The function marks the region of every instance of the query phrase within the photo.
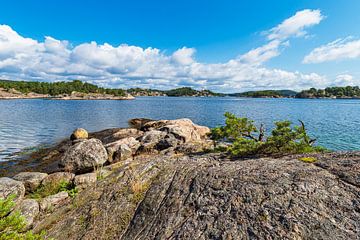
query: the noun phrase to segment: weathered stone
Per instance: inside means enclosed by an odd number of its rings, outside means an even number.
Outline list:
[[[305,163],[298,160],[300,156],[289,156],[281,158],[263,158],[246,160],[229,158],[222,154],[170,155],[139,155],[127,164],[122,163],[114,169],[112,174],[97,184],[96,188],[87,188],[80,194],[84,201],[70,212],[64,211],[56,211],[58,221],[52,222],[54,216],[45,216],[41,223],[46,226],[48,236],[58,239],[66,235],[70,239],[103,239],[106,231],[106,239],[266,239],[358,239],[360,228],[359,221],[360,217],[359,184],[360,152],[344,154],[343,153],[319,154],[314,155],[318,160],[314,163]],[[81,219],[90,219],[85,227]]]
[[[88,139],[88,133],[85,129],[81,128],[76,129],[71,135],[70,138],[72,140],[84,139]]]
[[[120,140],[131,137],[135,139],[136,138],[140,137],[143,133],[143,132],[137,129],[133,128],[123,128],[125,129],[121,129],[110,135],[103,138],[102,141],[105,144],[107,144],[115,142],[119,140]]]
[[[19,210],[20,214],[25,218],[26,225],[25,229],[30,229],[32,226],[36,217],[38,216],[39,212],[39,204],[36,200],[32,199],[24,199],[18,206],[15,210]]]
[[[74,183],[77,186],[91,185],[96,183],[97,179],[97,175],[94,171],[94,173],[91,173],[83,174],[75,176]]]
[[[182,143],[172,134],[167,134],[166,136],[157,143],[155,148],[160,151],[173,147],[175,147],[179,144]]]
[[[21,172],[13,177],[15,180],[23,182],[27,192],[32,192],[38,188],[43,180],[45,178],[49,175],[48,174],[39,172]]]
[[[42,211],[46,211],[51,210],[55,207],[61,204],[67,200],[69,196],[67,192],[60,192],[56,194],[49,196],[45,198],[40,201],[40,210]]]
[[[138,129],[141,129],[144,125],[145,124],[149,122],[153,122],[155,120],[143,118],[136,118],[134,119],[130,119],[128,122],[130,127]]]
[[[205,141],[191,142],[185,143],[180,145],[175,148],[175,152],[180,153],[188,154],[193,153],[200,153],[206,151],[213,150],[214,148],[214,144],[212,140],[203,140]]]
[[[151,120],[146,122],[141,126],[141,130],[144,131],[149,131],[153,130],[158,129],[164,126],[168,123],[169,120]]]
[[[67,182],[71,183],[73,180],[75,176],[75,174],[67,172],[58,172],[50,174],[42,180],[42,185],[46,186],[49,185],[59,184],[61,182]]]
[[[142,151],[148,151],[154,149],[154,148],[159,142],[162,139],[166,136],[166,133],[161,131],[155,130],[150,130],[152,131],[145,132],[143,136],[140,139],[140,141],[141,145],[139,150]]]
[[[112,162],[116,162],[123,161],[127,159],[132,158],[133,154],[133,153],[131,149],[128,145],[123,144],[119,146],[117,151],[113,154]]]
[[[176,120],[171,120],[167,121],[165,125],[159,129],[162,131],[165,131],[172,134],[177,138],[182,140],[185,142],[196,141],[200,141],[205,138],[208,133],[210,133],[210,129],[206,127],[200,126],[195,124],[189,119],[180,119]]]
[[[58,165],[67,171],[78,173],[82,173],[94,170],[96,168],[104,164],[108,159],[107,151],[100,140],[96,139],[90,139],[88,140],[84,140],[72,146],[67,150]]]
[[[138,141],[133,137],[127,137],[111,143],[106,145],[105,146],[108,153],[109,161],[110,163],[125,159],[130,157],[134,154],[135,154],[137,150],[140,146],[140,142]]]
[[[24,184],[20,181],[17,181],[13,179],[5,177],[1,177],[0,180],[0,199],[4,199],[11,195],[16,195],[16,197],[13,201],[17,202],[21,201],[25,194],[25,188]]]

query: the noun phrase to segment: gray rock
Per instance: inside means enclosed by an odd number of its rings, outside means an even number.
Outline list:
[[[145,132],[145,133],[140,139],[141,146],[140,146],[139,150],[142,151],[146,152],[147,151],[151,151],[167,134],[165,132],[156,130],[150,130],[152,131]]]
[[[92,139],[86,140],[86,139],[70,147],[65,153],[63,157],[59,162],[59,166],[67,171],[78,173],[82,173],[91,171],[98,167],[103,165],[107,161],[108,157],[107,152],[101,141],[97,139]]]
[[[38,188],[43,180],[45,178],[49,175],[48,174],[39,172],[21,172],[13,177],[15,180],[23,182],[27,192],[32,192]]]
[[[109,161],[110,163],[115,162],[126,159],[132,157],[132,155],[136,153],[136,152],[140,146],[140,142],[138,141],[133,137],[128,137],[119,140],[115,142],[110,143],[106,145],[105,146],[108,153]]]
[[[16,210],[20,210],[19,211],[22,216],[24,216],[26,223],[26,229],[30,229],[32,226],[36,217],[38,216],[39,212],[39,204],[36,200],[32,199],[24,199],[18,206],[16,209]]]
[[[160,151],[164,150],[165,149],[176,147],[179,144],[181,144],[181,141],[178,139],[172,134],[168,134],[156,144],[155,148]]]
[[[299,160],[299,156],[289,156],[280,158],[238,159],[229,158],[222,154],[174,155],[170,156],[158,155],[138,155],[127,165],[123,163],[113,170],[113,174],[104,179],[95,187],[86,189],[80,194],[84,201],[71,212],[57,211],[57,221],[47,227],[47,234],[56,239],[66,236],[71,239],[284,239],[358,239],[360,230],[359,172],[360,166],[360,152],[345,154],[334,153],[313,155],[318,159],[315,163],[305,163]],[[52,220],[54,216],[47,216],[41,221],[46,223]],[[92,219],[86,222],[86,228],[80,219]]]
[[[117,162],[122,161],[127,159],[132,158],[133,153],[131,148],[127,145],[123,144],[119,146],[117,151],[113,154],[112,162]]]
[[[130,119],[128,122],[129,126],[136,129],[142,129],[144,125],[145,124],[149,122],[154,122],[154,120],[145,118],[137,118],[133,119]]]
[[[135,138],[133,139],[140,137],[143,133],[143,132],[137,129],[133,128],[123,128],[125,129],[120,129],[117,131],[113,133],[108,136],[104,137],[102,140],[103,143],[106,144],[112,143],[117,141],[120,140],[130,137]]]
[[[16,199],[15,197],[14,201],[17,202],[21,201],[25,194],[25,188],[24,184],[20,181],[17,181],[13,179],[5,177],[1,177],[0,180],[0,198],[3,199],[4,199],[11,195],[16,195]]]
[[[52,210],[57,206],[63,203],[67,200],[69,196],[67,192],[59,192],[59,193],[49,196],[45,198],[40,201],[40,210],[43,211],[47,211]]]
[[[75,174],[67,172],[57,172],[55,173],[50,174],[42,180],[42,185],[46,186],[49,185],[59,184],[61,182],[67,182],[71,183],[75,177]]]
[[[94,185],[96,183],[97,179],[97,175],[94,171],[94,173],[91,173],[83,174],[75,176],[74,182],[75,186],[83,186]]]

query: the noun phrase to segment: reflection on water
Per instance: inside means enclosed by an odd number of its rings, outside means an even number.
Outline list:
[[[224,123],[223,113],[227,111],[232,112],[240,116],[246,116],[253,119],[258,123],[264,122],[269,130],[275,120],[288,119],[295,122],[299,119],[303,120],[314,137],[318,138],[318,143],[334,150],[351,150],[360,149],[360,134],[356,134],[360,126],[360,100],[273,99],[208,98],[180,98],[158,97],[142,97],[132,101],[92,101],[30,100],[0,100],[0,161],[12,158],[10,155],[26,148],[43,144],[51,144],[69,136],[73,129],[80,127],[93,131],[114,127],[127,127],[127,119],[139,117],[158,119],[190,118],[196,123],[212,127]]]

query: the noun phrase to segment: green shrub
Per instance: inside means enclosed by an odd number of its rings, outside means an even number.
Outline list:
[[[259,155],[269,155],[274,156],[290,154],[307,153],[324,151],[325,149],[317,146],[313,146],[315,139],[311,139],[308,135],[304,124],[301,120],[299,126],[292,127],[290,121],[283,121],[275,122],[275,127],[271,132],[270,136],[266,137],[264,127],[262,124],[259,129],[255,125],[253,121],[246,118],[240,118],[231,113],[226,112],[225,115],[226,118],[224,126],[213,128],[211,134],[212,139],[216,141],[229,142],[232,144],[225,150],[235,156],[245,156],[247,157]]]
[[[307,163],[313,163],[317,161],[318,160],[314,157],[301,157],[303,158],[299,158],[299,160],[304,162]]]
[[[36,189],[34,193],[30,194],[30,197],[36,199],[38,199],[43,198],[48,196],[53,195],[60,192],[65,191],[69,194],[70,197],[75,197],[78,192],[77,188],[73,185],[75,184],[66,181],[62,181],[60,182],[51,184],[43,185]]]
[[[39,234],[35,234],[31,231],[25,231],[26,224],[25,219],[18,211],[14,212],[11,212],[15,205],[14,201],[15,195],[11,195],[5,199],[0,199],[0,240],[39,240],[44,239],[45,231]]]

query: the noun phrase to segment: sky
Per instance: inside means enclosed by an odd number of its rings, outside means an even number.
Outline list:
[[[288,89],[299,90],[312,87],[321,88],[333,86],[360,85],[360,13],[360,1],[354,0],[261,0],[224,0],[220,1],[206,0],[143,1],[138,0],[126,1],[95,0],[79,1],[53,1],[27,0],[15,1],[1,0],[0,5],[0,79],[35,81],[68,81],[77,79],[106,87],[119,88],[141,87],[145,88],[168,89],[187,86],[199,89],[208,89],[220,92],[236,92],[265,89]]]

